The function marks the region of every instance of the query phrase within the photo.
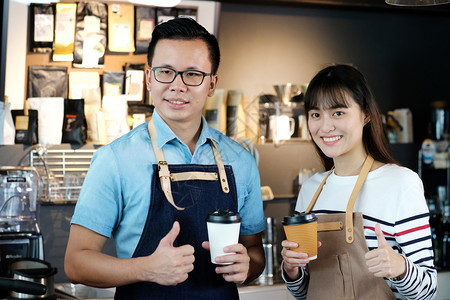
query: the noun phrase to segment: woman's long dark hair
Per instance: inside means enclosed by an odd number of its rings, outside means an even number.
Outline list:
[[[370,121],[363,127],[363,144],[367,153],[371,155],[374,159],[383,163],[397,163],[389,152],[386,138],[384,134],[381,116],[373,95],[363,74],[354,67],[347,65],[334,65],[321,70],[311,81],[307,89],[305,96],[305,106],[307,121],[309,118],[309,112],[311,109],[332,107],[339,106],[348,107],[348,95],[355,101],[363,112],[370,117]],[[326,170],[331,169],[334,164],[333,159],[328,157],[321,151],[319,147],[315,144],[316,149]]]

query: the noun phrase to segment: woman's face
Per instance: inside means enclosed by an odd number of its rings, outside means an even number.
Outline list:
[[[311,136],[314,141],[326,156],[334,159],[342,157],[356,158],[365,152],[362,139],[363,133],[363,128],[365,124],[365,114],[351,97],[347,96],[347,106],[341,105],[337,107],[322,107],[311,109],[308,113],[309,117],[308,124]]]

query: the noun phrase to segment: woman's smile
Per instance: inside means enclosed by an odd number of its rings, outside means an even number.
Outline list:
[[[340,135],[338,136],[326,137],[322,137],[323,142],[328,144],[333,143],[338,141],[343,137]]]

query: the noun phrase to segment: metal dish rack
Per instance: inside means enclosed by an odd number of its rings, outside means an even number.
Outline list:
[[[32,150],[30,153],[30,165],[36,168],[41,178],[41,202],[65,203],[76,202],[79,196],[84,178],[89,168],[92,157],[97,149],[47,149],[43,154],[38,150]]]

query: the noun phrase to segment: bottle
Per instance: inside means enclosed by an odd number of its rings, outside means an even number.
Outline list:
[[[450,270],[450,200],[447,198],[444,203],[444,212],[442,222],[443,235],[442,242],[442,269],[445,270]]]
[[[442,215],[439,208],[438,204],[435,198],[428,198],[427,202],[430,213],[430,227],[432,240],[432,244],[434,255],[434,264],[437,269],[441,269],[442,265],[442,248],[441,227]]]
[[[386,120],[385,121],[386,131],[386,135],[390,144],[392,144],[397,143],[398,136],[396,130],[395,131],[396,126],[395,119],[393,116],[393,112],[391,111],[390,110],[387,114]]]
[[[422,144],[422,149],[423,161],[424,165],[431,166],[433,166],[434,158],[435,152],[436,154],[436,149],[434,141],[430,139],[425,139]]]
[[[431,101],[432,113],[432,123],[433,127],[434,139],[439,141],[448,138],[449,118],[449,112],[448,105],[447,101]]]

